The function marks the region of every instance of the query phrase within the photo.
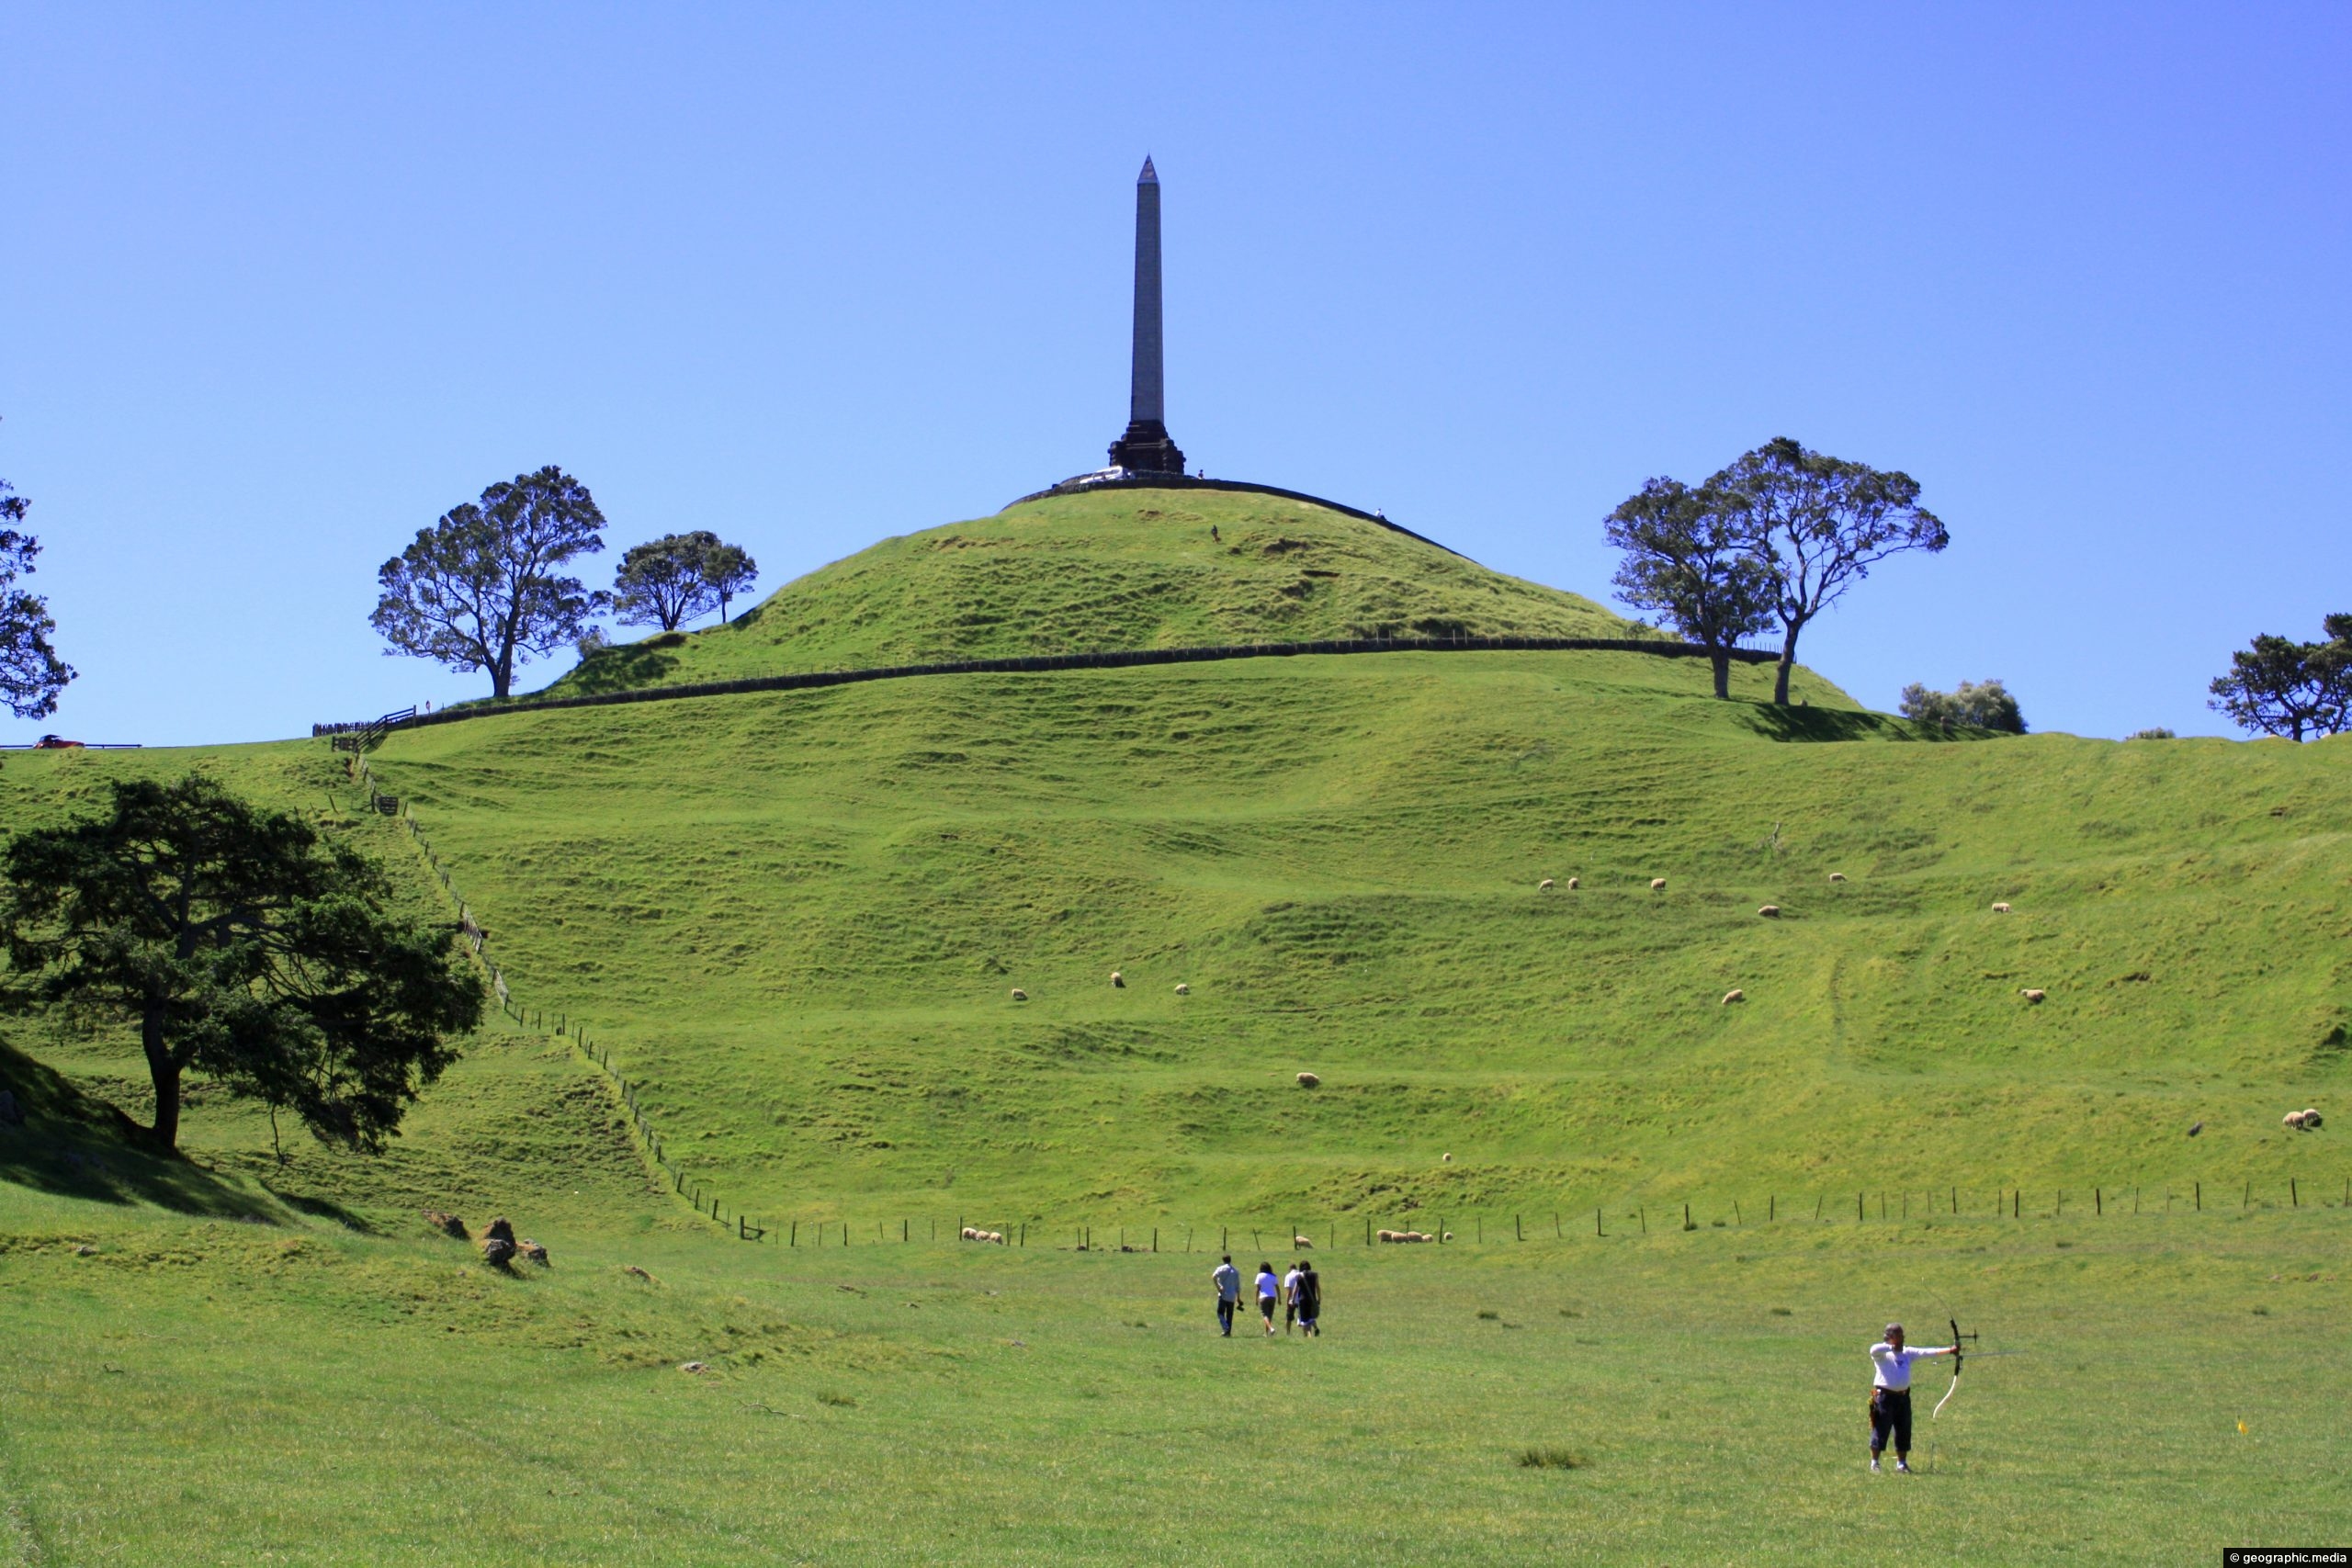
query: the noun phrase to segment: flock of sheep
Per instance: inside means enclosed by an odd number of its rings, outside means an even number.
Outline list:
[[[990,1244],[1001,1246],[1006,1244],[1002,1233],[964,1225],[961,1230],[961,1239],[965,1241]]]

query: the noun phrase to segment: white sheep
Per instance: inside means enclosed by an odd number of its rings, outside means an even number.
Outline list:
[[[2006,901],[2001,901],[1991,904],[1991,912],[2007,915],[2011,912],[2011,904]]]
[[[1579,877],[1572,876],[1566,882],[1566,887],[1569,890],[1577,890],[1580,885]]]
[[[1174,987],[1175,994],[1181,996],[1189,996],[1191,988],[1188,983],[1180,982]]]
[[[980,1233],[974,1227],[967,1225],[961,1228],[961,1239],[969,1242],[978,1240]]]
[[[1018,987],[1013,987],[1010,993],[1010,997],[1012,1001],[1019,1002],[1024,1002],[1029,998],[1024,989]]]
[[[1451,1163],[1454,1156],[1449,1152],[1442,1153],[1442,1163]]]
[[[1121,971],[1114,970],[1110,976],[1110,980],[1114,988],[1124,988],[1125,984]]]
[[[1539,892],[1549,892],[1555,889],[1555,879],[1546,876],[1539,882]]]
[[[1667,886],[1666,878],[1661,877],[1651,879],[1650,887],[1653,892],[1663,892]]]
[[[2304,1112],[2299,1111],[2286,1113],[2282,1118],[2282,1125],[2287,1128],[2300,1130],[2305,1125]]]
[[[2028,987],[2021,989],[2020,993],[2029,1004],[2038,1004],[2045,999],[2046,992],[2043,988]]]
[[[1781,912],[1781,907],[1775,904],[1767,904],[1759,907],[1758,913],[1759,917],[1768,918],[1778,918]]]
[[[1302,1071],[1296,1074],[1296,1081],[1299,1087],[1310,1089],[1319,1086],[1319,1076],[1310,1071]]]
[[[1292,1246],[1294,1249],[1302,1250],[1312,1250],[1313,1243],[1309,1237],[1295,1235],[1292,1238]]]
[[[1724,995],[1721,1005],[1726,1006],[1744,1002],[1747,999],[1743,989],[1734,988]]]
[[[1828,881],[1832,883],[1844,883],[1848,881],[1846,874],[1840,872],[1833,872],[1828,874]]]
[[[2302,1113],[2304,1129],[2313,1131],[2320,1130],[2323,1125],[2322,1114],[2315,1109],[2307,1108]]]

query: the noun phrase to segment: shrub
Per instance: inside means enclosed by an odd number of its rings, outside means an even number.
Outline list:
[[[1964,681],[1951,694],[1929,690],[1917,682],[1905,687],[1901,695],[1901,714],[1916,721],[1946,728],[1963,727],[2022,735],[2028,731],[2018,704],[1997,677],[1976,684]]]
[[[1588,1467],[1590,1461],[1584,1454],[1556,1446],[1531,1446],[1522,1450],[1517,1460],[1521,1467],[1537,1469],[1550,1468],[1566,1470]]]
[[[2177,739],[2176,732],[2165,727],[2153,727],[2135,731],[2124,738],[2127,740],[2151,740]]]

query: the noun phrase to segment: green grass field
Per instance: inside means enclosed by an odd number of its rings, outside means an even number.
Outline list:
[[[608,1082],[566,1043],[499,1018],[376,1160],[332,1154],[197,1086],[179,1162],[142,1154],[123,1122],[148,1103],[126,1035],[39,1016],[0,1021],[0,1077],[31,1111],[0,1143],[0,1563],[767,1562],[2211,1562],[2221,1545],[2344,1541],[2352,1161],[2336,1155],[2346,1062],[2348,744],[1943,739],[1865,712],[1809,671],[1781,711],[1756,670],[1716,703],[1702,666],[1629,654],[1388,654],[899,682],[487,717],[392,736],[374,759],[479,917],[526,1016],[579,1023],[634,1082],[674,1165],[778,1230],[753,1245],[691,1211],[633,1143]],[[632,682],[1048,649],[1239,640],[1280,600],[1323,616],[1262,636],[1340,636],[1385,604],[1474,629],[1614,632],[1603,612],[1330,513],[1256,519],[1262,498],[1215,498],[1220,552],[1200,552],[1203,513],[1125,516],[1095,496],[896,541],[807,580]],[[206,768],[380,853],[417,910],[447,908],[404,829],[369,813],[322,741],[186,751],[15,755],[0,772],[0,822],[13,829],[96,808],[107,777]],[[1863,1348],[1893,1314],[1932,1341],[1951,1313],[2016,1357],[1973,1362],[1916,1478],[1862,1472]],[[1204,1278],[1216,1238],[1280,1264],[1292,1224],[1317,1238],[1331,1332],[1316,1345],[1214,1338]],[[508,1216],[554,1250],[554,1269],[497,1275],[416,1218],[424,1206]],[[1452,1230],[1446,1247],[1364,1247],[1367,1225]],[[945,1241],[961,1220],[1027,1235],[1006,1250]],[[1341,574],[1283,595],[1296,557]],[[2305,1104],[2337,1116],[2312,1135],[2278,1125]]]

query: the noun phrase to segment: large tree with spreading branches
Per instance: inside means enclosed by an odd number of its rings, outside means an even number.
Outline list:
[[[452,509],[379,570],[380,597],[370,620],[396,653],[434,659],[461,671],[488,671],[495,698],[509,695],[517,664],[574,642],[605,597],[560,570],[574,558],[602,550],[604,519],[587,488],[552,466],[485,490],[479,500]]]
[[[1775,602],[1774,579],[1769,567],[1747,549],[1737,512],[1719,492],[1692,489],[1672,479],[1657,478],[1620,505],[1604,521],[1606,538],[1626,555],[1613,580],[1623,602],[1662,616],[1687,638],[1705,649],[1713,667],[1714,695],[1727,698],[1731,655],[1739,638],[1770,626]]]
[[[484,1007],[482,987],[458,951],[455,928],[430,926],[389,913],[385,874],[350,846],[325,842],[299,817],[253,807],[201,773],[174,783],[116,782],[104,815],[18,834],[0,855],[0,925],[11,969],[3,998],[17,1007],[53,1006],[134,1026],[154,1090],[153,1140],[166,1149],[177,1146],[185,1074],[197,1071],[231,1092],[294,1112],[321,1141],[374,1153],[395,1133],[407,1105],[457,1056],[456,1039],[477,1027]]]
[[[1726,496],[1736,505],[1746,548],[1770,566],[1776,581],[1773,612],[1782,632],[1782,649],[1775,681],[1775,702],[1786,704],[1801,632],[1883,559],[1907,551],[1940,552],[1950,542],[1943,522],[1918,505],[1919,483],[1900,471],[1883,471],[1807,449],[1782,436],[1743,456],[1707,482],[1707,490]]]
[[[2233,654],[2231,671],[2211,682],[2210,705],[2248,731],[2298,740],[2339,733],[2352,728],[2352,613],[2326,615],[2323,626],[2326,640],[2308,643],[2273,635],[2256,635],[2249,649]]]

